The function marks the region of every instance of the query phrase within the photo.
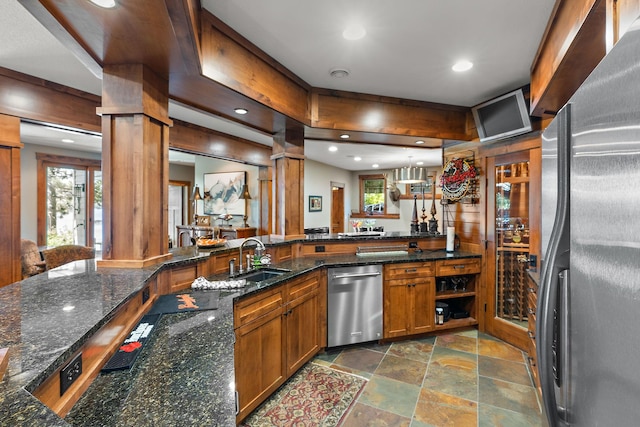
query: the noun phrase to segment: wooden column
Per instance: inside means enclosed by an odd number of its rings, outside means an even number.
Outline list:
[[[23,146],[20,141],[20,119],[17,117],[0,114],[0,207],[0,225],[0,266],[0,287],[17,281],[22,280],[20,252],[20,241],[21,235],[20,222],[20,150]]]
[[[273,174],[273,216],[274,224],[272,233],[276,236],[286,238],[297,238],[304,237],[304,126],[297,122],[287,119],[285,128],[274,135],[273,153],[272,157],[274,161]]]
[[[102,115],[103,144],[102,149],[103,199],[103,249],[102,260],[97,261],[99,266],[114,267],[141,268],[170,258],[168,251],[167,219],[168,203],[168,163],[169,129],[172,123],[168,116],[168,82],[143,65],[110,65],[104,67],[102,106],[97,112]]]
[[[259,175],[258,179],[259,183],[260,220],[257,235],[271,235],[273,223],[272,216],[273,211],[271,208],[273,202],[272,191],[272,167],[259,167]]]

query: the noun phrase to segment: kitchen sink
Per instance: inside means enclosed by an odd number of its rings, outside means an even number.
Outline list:
[[[291,271],[284,269],[261,269],[259,270],[242,274],[237,276],[237,278],[244,279],[248,281],[258,282],[264,281],[276,277],[280,276]]]

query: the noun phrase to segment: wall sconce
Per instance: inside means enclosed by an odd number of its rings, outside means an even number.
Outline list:
[[[243,215],[243,220],[244,222],[243,227],[246,228],[248,227],[247,221],[248,217],[247,212],[247,200],[251,199],[247,184],[243,184],[241,191],[240,199],[244,199],[245,201],[245,215]]]
[[[198,219],[197,210],[197,200],[202,200],[198,185],[196,184],[194,188],[192,193],[193,207],[194,216],[193,219],[193,226],[197,225],[197,217]]]

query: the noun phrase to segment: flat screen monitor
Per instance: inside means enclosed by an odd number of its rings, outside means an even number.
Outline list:
[[[478,133],[481,142],[485,142],[492,141],[530,132],[532,128],[527,108],[522,90],[519,89],[473,107],[472,110]]]

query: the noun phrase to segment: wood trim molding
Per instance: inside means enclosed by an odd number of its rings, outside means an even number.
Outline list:
[[[4,375],[6,372],[8,365],[9,358],[8,353],[8,348],[1,348],[0,351],[0,380],[1,382],[4,377]]]
[[[101,132],[100,117],[96,115],[96,109],[100,106],[101,98],[95,95],[80,91],[51,82],[22,74],[0,67],[0,114],[5,114],[31,120],[47,123],[54,123],[95,132]],[[23,100],[19,105],[12,101],[16,96]]]
[[[557,1],[531,67],[531,115],[542,117],[543,115],[554,114],[564,105],[604,56],[606,52],[606,0],[582,0],[580,1]]]
[[[270,160],[271,148],[267,146],[235,136],[226,134],[196,125],[175,119],[173,119],[174,124],[169,133],[170,141],[170,148],[181,151],[195,153],[207,156],[211,156],[223,159],[235,161],[240,161],[249,164],[260,166],[269,166],[273,163]]]

